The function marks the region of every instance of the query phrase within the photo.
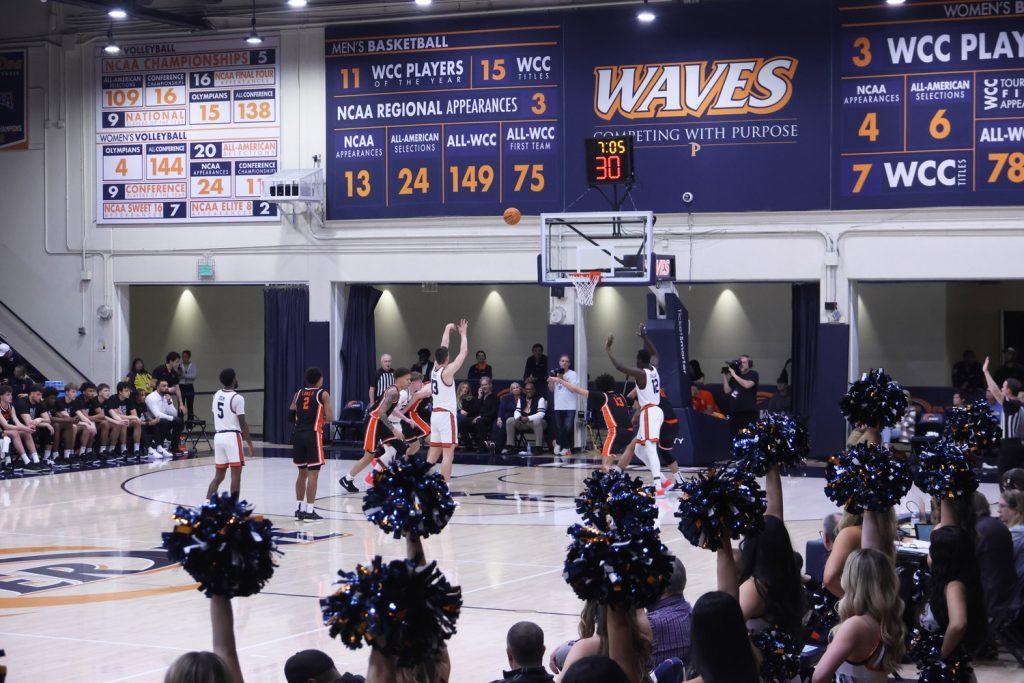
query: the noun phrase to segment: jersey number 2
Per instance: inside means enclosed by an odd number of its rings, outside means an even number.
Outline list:
[[[310,398],[308,395],[303,398],[303,410],[308,410],[309,408],[310,402]]]
[[[223,410],[224,404],[222,400],[217,402],[217,414],[218,418],[223,419],[224,415],[224,411]]]

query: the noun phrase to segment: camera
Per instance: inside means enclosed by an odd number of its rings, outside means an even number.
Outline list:
[[[726,361],[726,364],[722,366],[721,371],[722,374],[729,374],[730,367],[739,375],[741,368],[741,363],[740,359],[733,359],[735,360]]]
[[[558,369],[552,370],[550,371],[549,376],[552,377],[559,377],[563,376],[565,371],[563,369],[559,368]]]

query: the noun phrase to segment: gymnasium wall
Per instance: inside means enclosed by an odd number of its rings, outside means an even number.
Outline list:
[[[254,431],[262,431],[263,409],[263,393],[247,390],[263,390],[264,366],[264,319],[263,286],[211,286],[134,286],[130,288],[130,358],[141,357],[150,371],[164,362],[167,352],[191,349],[198,372],[196,392],[213,392],[220,388],[218,374],[224,367],[233,367],[238,374],[240,390],[245,391],[247,420]],[[196,396],[195,410],[198,418],[211,422],[211,395]],[[127,364],[117,375],[122,376],[128,372]]]
[[[69,31],[62,42],[62,5],[19,0],[5,4],[6,20],[0,27],[4,47],[28,49],[29,150],[0,152],[0,247],[5,255],[0,281],[3,301],[84,372],[97,380],[115,376],[130,358],[127,285],[195,283],[197,259],[209,254],[216,261],[216,282],[223,284],[305,283],[309,284],[311,319],[332,321],[334,356],[340,343],[344,282],[400,282],[415,287],[422,282],[533,282],[539,239],[536,216],[511,229],[498,216],[364,221],[317,226],[305,218],[258,225],[243,223],[111,227],[95,225],[95,76],[93,53],[102,33]],[[658,215],[656,251],[677,256],[679,280],[697,283],[820,281],[823,301],[836,300],[843,322],[856,323],[855,284],[890,281],[1020,279],[1020,247],[1024,214],[1013,207]],[[325,154],[324,28],[314,25],[280,30],[282,166],[309,166],[313,154]],[[868,293],[864,303],[870,328],[863,359],[894,353],[893,361],[912,377],[933,383],[945,380],[949,350],[964,344],[922,331],[903,351],[886,320],[920,320],[907,307]],[[709,319],[705,326],[757,330],[744,347],[769,334],[767,358],[782,359],[789,324],[759,325],[756,306],[743,306],[744,317]],[[935,295],[951,324],[991,305],[984,297],[946,298]],[[735,355],[750,348],[709,347],[703,358]],[[105,321],[95,312],[101,304],[113,308],[113,317]],[[701,320],[693,305],[696,345]],[[182,32],[160,30],[160,37],[183,36]],[[133,38],[158,35],[143,27]],[[924,329],[934,329],[935,318],[929,318]],[[915,358],[924,343],[934,345]],[[976,348],[992,343],[988,334]]]
[[[548,317],[548,289],[530,285],[441,286],[436,294],[425,292],[418,286],[385,285],[375,312],[377,353],[391,352],[397,366],[406,366],[416,359],[416,350],[424,345],[432,350],[439,342],[443,324],[467,315],[470,320],[470,356],[460,376],[464,377],[477,349],[484,349],[498,379],[521,378],[526,357],[535,341],[546,345]],[[709,379],[713,382],[723,361],[745,353],[751,354],[764,382],[773,382],[791,352],[791,293],[789,283],[737,283],[681,287],[680,294],[691,315],[691,357],[700,360]],[[587,330],[591,376],[613,371],[603,348],[608,334],[616,335],[618,357],[624,362],[631,359],[636,349],[635,327],[646,318],[646,288],[606,287],[597,290],[594,307],[587,312]]]

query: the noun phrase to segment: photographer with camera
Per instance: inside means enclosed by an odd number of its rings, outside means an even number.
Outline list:
[[[749,356],[743,355],[737,359],[730,361],[721,369],[723,390],[728,400],[730,435],[734,438],[741,428],[756,421],[758,414],[756,399],[759,382],[759,374],[751,368],[753,364]]]

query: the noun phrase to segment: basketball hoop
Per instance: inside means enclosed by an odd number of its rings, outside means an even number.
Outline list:
[[[592,306],[595,291],[601,279],[601,271],[587,271],[581,272],[567,273],[567,277],[574,285],[577,295],[576,302],[583,306]]]

